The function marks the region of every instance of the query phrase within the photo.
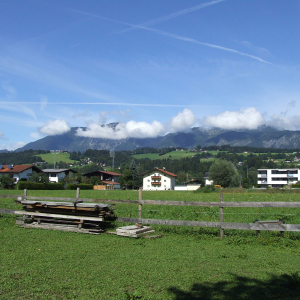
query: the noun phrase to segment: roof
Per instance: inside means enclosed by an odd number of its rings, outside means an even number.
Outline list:
[[[77,171],[70,169],[43,169],[45,170],[41,170],[45,173],[60,173],[64,172],[69,171],[76,173],[78,173]]]
[[[141,175],[142,176],[143,176],[150,173],[154,171],[156,172],[158,171],[165,174],[173,177],[177,177],[178,176],[174,174],[165,170],[161,169],[154,169]]]
[[[32,168],[32,170],[37,172],[41,172],[41,170],[35,166],[33,165],[15,165],[11,167],[11,169],[8,168],[9,165],[2,165],[2,169],[0,169],[0,173],[20,173],[28,169]]]
[[[83,176],[87,176],[91,174],[95,174],[100,173],[100,174],[102,173],[114,176],[123,176],[123,175],[118,173],[112,172],[110,172],[98,170],[99,171],[95,171],[83,174]]]
[[[120,183],[112,181],[102,181],[102,183],[113,185],[120,185]]]

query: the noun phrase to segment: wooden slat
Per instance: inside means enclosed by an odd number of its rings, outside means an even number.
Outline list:
[[[184,201],[171,201],[151,200],[140,200],[141,204],[162,205],[167,205],[188,206],[194,206],[215,207],[279,207],[296,208],[300,208],[300,202],[206,202]]]
[[[136,223],[149,224],[166,225],[170,225],[189,226],[210,227],[220,227],[220,222],[216,222],[196,221],[184,221],[172,220],[152,219],[148,219],[130,218],[126,218],[120,217],[116,220],[120,222]]]
[[[273,224],[243,223],[227,223],[213,222],[191,221],[165,220],[151,219],[127,218],[117,218],[117,221],[121,222],[125,222],[132,223],[136,222],[144,224],[169,225],[186,226],[209,227],[221,227],[221,224],[223,229],[229,229],[250,230],[256,230],[279,231],[300,231],[300,224]]]
[[[21,215],[28,215],[33,216],[48,217],[66,219],[73,219],[94,221],[103,221],[103,218],[101,217],[91,217],[87,216],[69,215],[55,214],[43,213],[35,212],[19,211],[15,211],[14,214]]]
[[[0,215],[1,213],[4,214],[14,214],[15,210],[11,209],[0,209]]]

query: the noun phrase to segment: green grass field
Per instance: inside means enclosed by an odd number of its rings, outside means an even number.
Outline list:
[[[299,267],[300,257],[300,233],[286,233],[282,239],[277,232],[262,231],[260,239],[256,237],[255,232],[245,231],[225,231],[225,239],[219,240],[219,229],[177,226],[153,226],[157,233],[162,233],[164,237],[152,240],[144,239],[133,239],[106,234],[99,236],[49,230],[20,228],[15,224],[15,216],[3,214],[0,218],[1,253],[0,276],[0,299],[189,299],[293,299],[299,299],[300,287]],[[218,208],[143,205],[143,218],[154,218],[186,220],[218,220]],[[251,222],[255,219],[271,219],[286,218],[287,223],[300,224],[300,209],[262,208],[225,208],[225,222]],[[224,201],[300,201],[300,192],[251,191],[223,190]],[[144,192],[143,199],[154,200],[218,201],[218,193],[204,194],[200,193],[171,191],[159,192]],[[138,200],[138,191],[81,191],[81,197],[100,199],[121,199]],[[138,217],[138,204],[117,204],[114,209],[118,216]],[[15,195],[22,195],[23,191],[14,191],[0,190],[1,194],[10,194],[13,198],[0,198],[0,208],[20,209],[20,205],[14,203]],[[75,197],[76,191],[28,191],[28,195]],[[124,226],[124,223],[117,223],[113,226]]]
[[[46,153],[48,154],[40,154],[41,158],[45,161],[50,164],[54,164],[54,155],[55,157],[55,162],[57,163],[61,161],[65,162],[66,163],[72,163],[76,162],[74,160],[70,160],[70,153],[59,153],[55,154],[55,155],[51,153]]]

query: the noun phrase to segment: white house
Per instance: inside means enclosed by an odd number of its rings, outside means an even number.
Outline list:
[[[77,171],[70,169],[45,169],[41,171],[45,172],[44,173],[48,174],[50,183],[51,182],[55,182],[57,183],[60,182],[58,181],[63,179],[67,176],[69,176],[71,178]]]
[[[287,185],[290,185],[296,183],[300,180],[300,170],[295,168],[290,168],[292,169],[258,169],[257,182],[259,186],[260,184],[262,188],[270,186],[270,187],[274,187],[281,188]]]
[[[10,175],[14,180],[15,185],[20,179],[25,179],[27,180],[32,176],[33,172],[34,171],[38,173],[42,172],[40,169],[33,165],[13,165],[15,164],[8,165],[4,165],[0,164],[0,176],[3,175]]]
[[[177,175],[174,174],[163,169],[160,169],[156,168],[146,173],[142,174],[143,178],[143,190],[173,190],[175,186],[175,180],[177,176]]]

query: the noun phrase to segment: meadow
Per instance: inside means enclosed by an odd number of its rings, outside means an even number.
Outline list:
[[[287,232],[284,238],[280,237],[279,233],[262,231],[259,239],[254,232],[246,231],[225,231],[225,237],[222,241],[219,237],[219,229],[177,226],[153,226],[158,234],[163,234],[163,237],[155,239],[133,239],[106,234],[98,236],[38,229],[24,229],[15,225],[15,216],[3,214],[0,218],[1,253],[0,276],[0,297],[4,299],[232,299],[299,299],[300,287],[299,269],[300,257],[300,237],[298,233]],[[143,217],[165,219],[218,221],[218,208],[208,207],[188,207],[143,205]],[[300,209],[264,208],[225,208],[225,222],[252,222],[256,219],[285,219],[287,223],[300,224]],[[300,193],[289,191],[223,190],[224,201],[300,201]],[[144,192],[143,199],[152,200],[218,201],[219,193],[206,194],[202,193],[166,191],[160,192]],[[138,191],[81,191],[81,198],[138,200]],[[113,208],[118,216],[138,217],[138,204],[118,204]],[[22,195],[23,191],[11,190],[0,190],[0,194],[11,194],[13,198],[0,198],[0,208],[21,209],[14,201],[16,195]],[[74,197],[76,191],[27,191],[30,196],[53,196]],[[113,227],[124,226],[124,223],[114,223]]]
[[[56,163],[62,161],[66,163],[73,163],[77,161],[75,161],[70,159],[70,153],[58,153],[54,154],[50,153],[45,153],[47,154],[39,154],[44,161],[50,164],[54,164],[54,158]],[[55,155],[55,159],[54,157]]]

